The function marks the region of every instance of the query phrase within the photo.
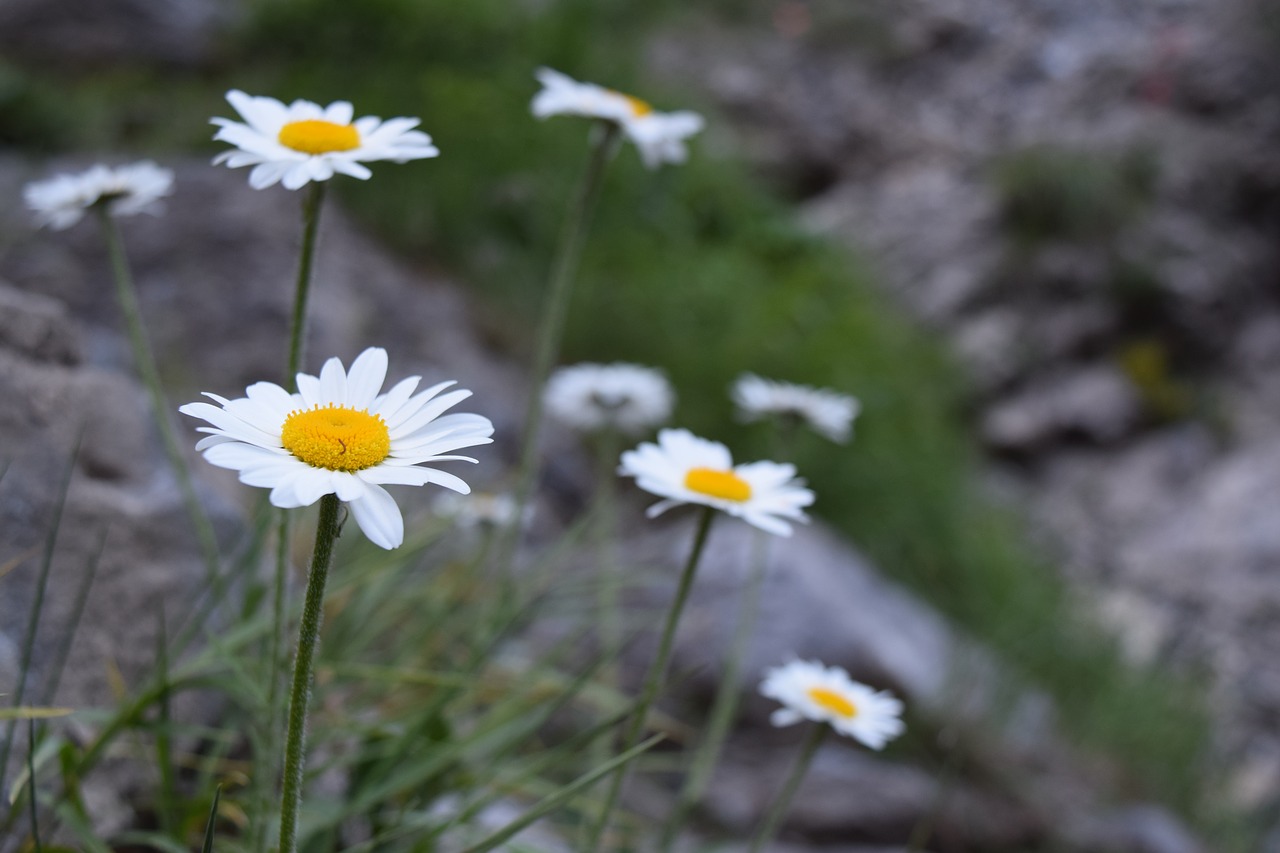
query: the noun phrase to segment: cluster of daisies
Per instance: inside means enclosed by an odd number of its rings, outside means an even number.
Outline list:
[[[419,391],[420,376],[407,377],[384,391],[388,362],[386,351],[370,347],[346,369],[338,359],[327,360],[318,375],[297,373],[295,392],[269,382],[256,383],[234,400],[207,393],[211,401],[186,404],[179,411],[208,423],[197,448],[212,465],[235,470],[244,484],[268,489],[272,505],[284,508],[309,506],[330,493],[346,503],[360,530],[376,545],[391,550],[404,541],[404,519],[386,487],[434,484],[464,495],[471,491],[464,480],[435,466],[442,462],[477,461],[456,451],[492,442],[493,426],[488,417],[449,411],[471,393],[444,382]],[[363,180],[372,176],[367,164],[384,160],[399,163],[439,156],[439,151],[414,118],[356,117],[351,103],[283,102],[234,90],[226,96],[242,121],[215,117],[216,139],[234,146],[214,159],[232,168],[250,167],[249,184],[258,190],[279,184],[291,191],[341,174]],[[656,438],[622,454],[619,472],[662,499],[647,510],[650,518],[684,503],[711,507],[775,535],[788,536],[815,499],[791,464],[766,461],[735,465],[727,447],[680,429],[661,429]],[[660,371],[629,364],[584,364],[559,370],[546,385],[545,398],[549,414],[573,429],[638,436],[668,421],[676,396]],[[798,660],[767,673],[761,692],[786,706],[774,715],[775,724],[786,725],[804,718],[826,723],[876,749],[901,731],[901,702],[852,680],[844,670]],[[686,140],[703,128],[703,119],[693,111],[661,112],[642,100],[544,68],[536,73],[542,87],[531,104],[534,116],[581,116],[611,125],[634,144],[648,167],[686,160]],[[114,168],[102,166],[28,185],[24,198],[41,225],[68,229],[93,208],[114,216],[156,211],[173,189],[173,173],[148,161]],[[848,441],[860,406],[854,398],[831,391],[767,380],[747,373],[734,384],[731,395],[743,420],[774,418],[807,425],[834,442]],[[495,499],[481,520],[510,523],[517,510],[507,499]]]

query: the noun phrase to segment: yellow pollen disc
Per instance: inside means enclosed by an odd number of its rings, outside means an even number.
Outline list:
[[[383,461],[390,453],[390,438],[388,428],[379,416],[370,415],[367,411],[331,404],[326,407],[295,411],[288,415],[281,431],[281,444],[296,457],[311,466],[331,470],[353,472],[371,467]]]
[[[342,125],[322,120],[308,119],[285,124],[278,133],[278,142],[291,149],[312,155],[351,150],[358,147],[361,142],[359,133],[353,125]]]
[[[806,691],[809,698],[822,708],[846,719],[851,719],[857,715],[857,708],[849,699],[837,692],[821,687],[813,687]]]
[[[686,475],[684,484],[689,490],[717,498],[738,502],[748,501],[752,494],[751,486],[732,471],[728,471],[705,468],[692,468]]]
[[[645,101],[630,95],[614,90],[609,90],[613,94],[618,96],[626,101],[634,118],[641,118],[654,112],[652,105]]]

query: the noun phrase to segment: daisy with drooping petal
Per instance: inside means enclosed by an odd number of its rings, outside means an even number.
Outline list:
[[[870,748],[880,750],[890,740],[903,732],[905,727],[901,719],[903,703],[886,691],[879,691],[852,679],[844,669],[836,666],[827,667],[819,662],[796,659],[782,666],[768,670],[760,687],[761,694],[780,702],[785,706],[773,712],[771,722],[776,726],[788,726],[805,719],[829,724],[839,733],[854,738]]]
[[[731,389],[731,395],[742,419],[750,421],[772,416],[791,418],[808,424],[812,429],[834,442],[845,443],[851,436],[853,422],[862,407],[856,398],[830,390],[767,379],[748,373],[738,378]]]
[[[604,120],[618,125],[637,147],[646,166],[655,168],[665,163],[681,163],[688,157],[684,140],[700,131],[705,123],[700,115],[692,111],[660,112],[641,99],[590,83],[582,82],[548,68],[540,68],[535,75],[544,88],[534,97],[531,107],[533,114],[540,119],[556,115],[571,115]]]
[[[211,464],[239,471],[240,480],[248,485],[271,489],[270,502],[280,508],[307,506],[329,493],[348,503],[352,516],[369,539],[382,548],[392,549],[403,543],[403,518],[395,501],[382,486],[435,484],[466,494],[471,488],[457,476],[423,465],[449,461],[477,461],[471,457],[447,455],[458,449],[491,443],[492,423],[480,414],[443,413],[472,394],[464,390],[444,391],[456,383],[446,380],[414,395],[420,376],[409,377],[382,394],[388,356],[382,348],[369,348],[356,358],[347,372],[338,358],[328,359],[318,376],[298,373],[296,394],[270,382],[259,382],[245,389],[247,397],[231,400],[207,393],[218,405],[200,402],[183,405],[179,411],[213,424],[198,430],[211,434],[196,445]]]
[[[584,363],[558,369],[548,381],[544,394],[548,413],[554,418],[575,429],[586,431],[613,429],[626,434],[637,434],[663,423],[670,417],[674,404],[674,392],[662,372],[652,368],[626,363],[601,364]]]
[[[214,138],[237,147],[216,156],[214,164],[226,163],[231,168],[254,165],[248,181],[257,190],[279,183],[293,191],[312,181],[324,181],[339,173],[365,180],[372,174],[362,163],[387,160],[399,163],[440,155],[428,134],[414,129],[420,122],[415,118],[398,117],[383,121],[376,117],[355,118],[352,104],[341,100],[324,107],[308,100],[297,100],[287,106],[274,98],[250,95],[233,89],[225,96],[245,122],[216,117],[210,121],[220,127]]]
[[[24,201],[34,213],[38,224],[58,230],[69,228],[80,220],[86,211],[101,203],[114,215],[131,215],[142,212],[157,214],[161,207],[160,200],[172,192],[174,173],[149,161],[115,167],[96,165],[82,173],[59,175],[47,180],[30,183],[24,189]]]
[[[740,518],[769,533],[786,536],[793,531],[787,520],[808,522],[802,508],[813,504],[814,494],[797,479],[794,465],[764,461],[734,466],[728,449],[722,444],[697,437],[685,429],[667,429],[659,432],[657,444],[645,442],[621,455],[620,475],[635,477],[639,487],[666,498],[648,509],[647,515],[652,518],[673,507],[688,503],[709,506]]]

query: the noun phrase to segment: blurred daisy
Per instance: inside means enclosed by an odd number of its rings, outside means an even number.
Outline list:
[[[458,449],[491,443],[493,426],[487,418],[473,414],[442,414],[472,393],[461,389],[441,394],[455,382],[445,381],[413,395],[421,377],[409,377],[381,394],[388,362],[385,350],[371,347],[358,356],[347,373],[338,358],[328,359],[318,376],[297,374],[297,394],[265,381],[246,388],[247,397],[230,400],[206,392],[219,406],[198,402],[181,406],[180,411],[214,425],[197,429],[210,434],[195,446],[211,464],[239,471],[239,479],[248,485],[271,489],[270,503],[283,509],[310,505],[330,492],[347,503],[358,526],[375,544],[390,550],[403,542],[403,519],[396,502],[382,486],[435,484],[466,494],[470,486],[454,475],[421,465],[449,461],[477,461],[470,457],[446,455]]]
[[[681,163],[688,157],[684,140],[702,130],[704,123],[700,114],[689,111],[666,113],[656,111],[649,103],[634,97],[590,83],[581,82],[549,68],[540,68],[535,75],[544,88],[534,97],[531,107],[533,114],[540,119],[556,115],[574,115],[614,122],[636,146],[646,167],[655,168],[665,163]]]
[[[628,434],[638,434],[669,420],[674,404],[674,392],[664,375],[656,369],[627,363],[602,364],[585,363],[558,369],[548,382],[543,396],[550,416],[575,429],[591,431],[609,428]]]
[[[619,474],[635,477],[639,487],[666,499],[650,507],[646,514],[652,518],[673,507],[688,503],[700,504],[718,509],[776,535],[791,535],[792,529],[785,519],[808,522],[802,508],[814,503],[814,494],[797,479],[795,466],[764,461],[734,466],[728,449],[722,444],[697,437],[685,429],[666,429],[659,432],[657,444],[646,442],[622,454]]]
[[[59,175],[50,179],[29,184],[24,189],[24,201],[34,213],[38,225],[60,230],[71,227],[94,205],[103,204],[113,215],[130,215],[142,212],[157,214],[162,206],[159,200],[172,192],[174,173],[149,161],[144,161],[119,167],[96,165],[82,173]]]
[[[225,97],[246,122],[215,118],[210,121],[221,128],[213,138],[237,146],[216,156],[213,163],[225,163],[232,168],[254,165],[248,182],[257,190],[279,183],[293,191],[312,181],[329,180],[336,172],[367,180],[372,172],[362,163],[387,160],[399,163],[440,155],[428,134],[414,129],[419,119],[399,117],[383,121],[376,117],[363,117],[354,121],[352,104],[341,100],[324,107],[307,100],[297,100],[287,106],[274,98],[250,95],[233,89]]]
[[[760,687],[761,694],[780,702],[785,706],[773,712],[771,722],[776,726],[789,726],[804,719],[828,723],[839,733],[854,738],[870,748],[879,750],[891,739],[901,734],[906,729],[901,719],[903,703],[886,691],[879,691],[852,679],[842,667],[827,667],[816,661],[804,661],[796,659],[782,666],[768,670]]]
[[[843,443],[851,439],[852,423],[860,411],[860,404],[856,398],[830,390],[765,379],[749,373],[738,378],[731,389],[731,395],[742,419],[750,421],[772,416],[790,418],[807,423],[811,428],[834,442]]]
[[[449,519],[460,528],[468,529],[480,526],[506,527],[516,521],[517,511],[516,502],[513,495],[498,493],[459,494],[447,492],[438,495],[432,505],[434,512]],[[528,506],[525,512],[526,520],[530,514]]]

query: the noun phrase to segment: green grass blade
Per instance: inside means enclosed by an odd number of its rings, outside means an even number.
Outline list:
[[[46,539],[39,576],[22,647],[17,686],[13,702],[14,707],[22,706],[26,685],[35,645],[35,640],[55,548],[68,493],[83,437],[83,427],[75,441],[59,486],[58,495],[54,505],[54,513]],[[10,725],[0,749],[0,790],[4,789],[5,776],[16,726]]]
[[[221,784],[215,788],[215,793],[211,806],[206,828],[205,836],[201,849],[203,853],[212,853],[216,822],[221,793]]]
[[[580,777],[555,793],[546,797],[518,819],[479,843],[466,849],[463,853],[484,853],[498,846],[561,805],[579,792],[632,760],[664,739],[665,735],[657,734]]]
[[[43,704],[47,705],[52,703],[67,663],[74,638],[83,615],[89,592],[94,581],[107,538],[107,532],[105,528],[100,534],[97,545],[87,564],[81,579],[67,624],[61,632],[42,700]]]

